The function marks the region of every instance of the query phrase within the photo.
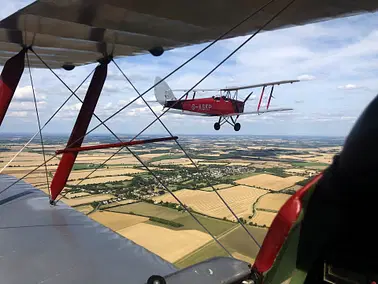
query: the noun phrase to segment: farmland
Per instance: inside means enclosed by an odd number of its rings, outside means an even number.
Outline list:
[[[196,190],[180,190],[176,195],[182,202],[194,210],[194,211],[209,215],[214,217],[221,218],[233,219],[232,213],[227,208],[215,192],[208,192]],[[239,216],[245,216],[251,213],[250,205],[254,203],[260,195],[264,194],[265,190],[244,186],[236,186],[219,191],[220,194],[235,212]],[[171,196],[166,194],[153,199],[158,202],[178,202]]]
[[[259,249],[237,221],[242,222],[260,244],[279,209],[306,181],[326,167],[332,160],[333,155],[341,150],[342,140],[316,138],[305,140],[297,138],[236,137],[184,136],[179,141],[202,172],[200,174],[196,168],[184,154],[169,143],[160,143],[131,147],[157,176],[159,181],[154,178],[131,154],[122,151],[104,164],[105,160],[114,153],[114,149],[108,149],[79,154],[64,191],[62,201],[96,221],[152,251],[181,268],[208,258],[227,254],[209,235],[208,230],[219,240],[234,257],[247,261],[253,261]],[[47,193],[46,174],[44,165],[34,171],[36,166],[42,165],[44,160],[40,145],[32,143],[4,169],[2,173],[21,178]],[[4,167],[28,139],[21,139],[16,142],[3,138],[0,153],[0,166]],[[61,149],[66,142],[65,138],[47,136],[45,145],[47,159],[51,158],[57,149]],[[60,155],[48,161],[47,174],[50,184],[60,161]],[[109,137],[88,138],[87,144],[110,143]],[[222,201],[221,196],[236,215],[238,220]],[[218,196],[213,190],[212,186],[217,189]],[[173,194],[167,192],[167,187]]]

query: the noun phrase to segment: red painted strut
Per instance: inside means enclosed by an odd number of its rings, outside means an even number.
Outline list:
[[[0,126],[3,121],[9,106],[19,82],[24,70],[26,49],[24,49],[8,60],[5,64],[1,74],[0,83]]]
[[[90,84],[72,132],[67,144],[66,148],[76,148],[80,147],[84,139],[84,136],[87,130],[103,87],[107,74],[107,64],[102,64],[97,67]],[[63,154],[58,167],[51,184],[51,199],[55,200],[65,186],[77,156],[78,152],[67,152]]]
[[[72,148],[68,148],[60,150],[58,150],[55,152],[57,155],[62,153],[75,152],[89,151],[94,150],[111,148],[118,147],[130,146],[158,142],[173,140],[177,140],[179,138],[176,136],[172,136],[174,137],[158,138],[154,139],[138,140],[126,142],[117,143],[109,144],[96,145],[92,146],[88,146]]]
[[[265,85],[262,90],[262,91],[259,101],[257,111],[259,111],[261,104],[264,93],[265,87]]]

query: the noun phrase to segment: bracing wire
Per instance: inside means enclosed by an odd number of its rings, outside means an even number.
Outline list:
[[[72,93],[71,95],[67,97],[67,98],[61,105],[46,122],[45,122],[40,131],[37,131],[29,140],[12,158],[0,171],[0,173],[6,169],[13,161],[33,140],[50,122],[58,113],[71,98],[73,95]],[[87,76],[79,85],[74,91],[76,93],[80,88],[92,74],[94,72],[94,68]]]
[[[240,22],[225,32],[214,40],[201,50],[195,54],[160,80],[154,84],[140,95],[143,96],[155,87],[168,78],[197,57],[209,48],[241,25],[260,12],[269,5],[278,0],[271,0],[265,4],[245,18]],[[84,137],[96,130],[96,129],[121,112],[141,97],[138,96],[125,105],[103,121],[103,122],[99,124],[94,127],[84,135]],[[37,55],[33,49],[32,51],[49,70],[60,80],[59,76],[45,63],[41,57]],[[257,31],[260,31],[267,25],[266,23],[263,27]],[[181,100],[186,94],[186,93],[179,99]],[[81,137],[74,142],[72,144],[79,140],[83,137]],[[68,87],[63,81],[62,83]],[[146,131],[144,129],[142,132]],[[219,66],[215,67],[218,68]]]
[[[135,140],[138,137],[152,125],[160,118],[165,114],[174,106],[180,102],[184,97],[196,87],[208,77],[215,71],[231,57],[238,51],[246,44],[251,40],[269,24],[283,12],[291,5],[297,0],[291,0],[288,4],[283,7],[283,8],[264,24],[254,33],[250,36],[241,44],[228,55],[212,69],[204,76],[193,86],[186,92],[176,101],[172,104],[172,106],[167,107],[165,111],[161,114],[148,125],[131,140],[131,141]],[[107,121],[108,119],[104,120]]]
[[[155,174],[139,157],[139,156],[132,151],[129,147],[125,146],[126,149],[143,165],[146,169],[161,185],[167,191],[176,199],[179,204],[185,208],[184,204],[180,201],[177,197]],[[214,240],[232,257],[232,255],[216,238],[199,220],[200,219],[196,218],[194,214],[188,210],[188,212],[196,221]],[[118,141],[123,142],[95,113],[93,113],[93,116],[112,134]],[[57,77],[68,90],[72,92],[77,99],[82,103],[84,103],[83,102],[80,97],[78,97],[62,79],[50,68],[49,68],[52,73]],[[40,57],[33,51],[35,55],[39,58],[44,65],[48,67],[48,66],[44,60]],[[75,140],[72,144],[76,142]]]
[[[103,166],[110,160],[120,152],[122,151],[124,147],[121,147],[114,153],[103,162],[97,166],[85,177],[78,182],[75,186],[79,186],[82,182],[86,180],[95,172],[100,168]],[[68,190],[58,198],[56,202],[60,201],[63,198],[71,191],[69,190]]]
[[[260,32],[264,28],[284,11],[292,4],[296,1],[292,0],[270,19],[264,25],[248,38],[224,59],[217,65],[198,82],[179,99],[176,103],[184,97],[188,93],[191,91],[210,75],[226,61]],[[131,141],[136,139],[140,135],[153,124],[158,120],[160,121],[163,126],[172,137],[172,134],[165,125],[160,119],[170,108],[169,108],[158,117],[156,114],[145,100],[142,95],[134,86],[124,73],[119,67],[113,59],[113,62],[121,72],[126,79],[131,85],[137,93],[138,95],[136,99],[141,98],[146,104],[152,112],[157,118],[141,132],[134,137]],[[232,214],[235,218],[241,225],[250,237],[251,237],[258,247],[261,247],[257,241],[249,231],[239,219],[232,209],[206,177],[207,185],[211,186],[214,191],[221,200]],[[177,140],[176,142],[180,148],[193,164],[200,173],[204,178],[204,176],[195,163]],[[96,167],[90,175],[98,169],[100,167]],[[103,125],[108,128],[104,123]],[[131,150],[126,147],[129,151]],[[107,118],[104,122],[108,120]]]
[[[29,73],[32,90],[34,103],[37,120],[39,133],[40,137],[41,146],[43,155],[45,172],[46,178],[46,182],[49,196],[51,196],[50,188],[49,184],[48,171],[46,160],[45,150],[41,125],[38,108],[37,101],[34,84],[32,74],[30,65],[30,61],[28,51],[26,54],[28,66]]]
[[[267,22],[251,36],[223,60],[216,66],[196,84],[190,89],[187,93],[191,91],[199,84],[215,71],[220,66],[227,60],[247,43],[264,28],[277,17],[292,4],[296,0],[292,0],[282,9]],[[117,139],[119,139],[104,123],[116,115],[124,109],[129,105],[140,98],[138,96],[128,104],[103,121],[101,121],[94,113],[94,115],[101,123],[95,127],[83,136],[87,135],[91,132],[98,128],[100,125],[104,125]],[[144,93],[139,96],[142,96],[164,80],[174,73],[183,66],[189,62],[202,52],[205,50],[202,50],[193,57],[177,68],[167,76],[158,82]],[[149,125],[141,132],[135,137],[132,139],[134,140],[170,109],[169,108],[159,116]],[[131,151],[131,152],[150,172],[157,180],[161,183],[154,173]],[[68,89],[70,88],[60,79],[58,75],[55,74],[51,68],[49,68]],[[272,0],[262,7],[266,7],[269,4],[275,0]],[[33,51],[36,56],[43,62],[44,62],[37,54]],[[40,166],[36,167],[32,172],[39,168]],[[220,39],[219,37],[216,41],[212,42],[213,44]],[[179,99],[181,100],[186,94],[185,94]],[[162,184],[169,192],[170,190]],[[181,204],[181,200],[177,200],[180,204]],[[261,7],[260,11],[263,9]],[[209,46],[205,48],[206,50]],[[4,189],[3,191],[9,188]],[[76,97],[80,100],[80,98]],[[175,195],[171,193],[173,196]]]
[[[58,156],[56,154],[51,157],[45,162],[39,165],[35,168],[14,182],[7,187],[0,191],[0,194],[4,192],[28,176],[33,173],[45,164],[46,164]],[[0,173],[18,156],[31,142],[39,133],[40,131],[36,132],[31,138],[16,154],[3,168],[0,172]],[[58,113],[70,99],[73,95],[73,92],[63,103],[54,113],[45,123],[41,130],[43,130],[48,124]],[[91,75],[94,71],[93,69],[88,75],[75,90],[74,93],[76,93],[85,82]]]
[[[241,225],[250,237],[255,243],[260,249],[260,245],[258,242],[248,229],[246,227],[236,214],[216,189],[210,182],[209,180],[203,173],[187,152],[182,146],[179,141],[175,140],[176,144],[190,161],[193,164],[197,171],[201,176],[213,190],[220,199],[235,218],[237,222]],[[172,133],[156,113],[144,98],[145,97],[141,97],[144,102],[153,114],[164,128],[171,137],[174,137]],[[113,62],[117,68],[132,87],[139,96],[141,94],[140,93],[134,85],[129,79],[116,62],[113,59]]]

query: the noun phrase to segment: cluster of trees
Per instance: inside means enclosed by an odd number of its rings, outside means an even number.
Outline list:
[[[296,182],[297,185],[304,186],[310,181],[314,178],[312,177],[310,177],[306,179],[301,181]]]
[[[149,220],[155,222],[167,225],[173,227],[177,228],[185,226],[183,224],[179,223],[173,221],[160,218],[156,217],[150,217]]]

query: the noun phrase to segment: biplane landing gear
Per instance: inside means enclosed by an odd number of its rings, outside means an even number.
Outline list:
[[[239,131],[241,127],[240,123],[235,123],[234,128],[235,131]]]
[[[237,122],[238,116],[235,119],[231,116],[227,117],[220,117],[218,122],[214,123],[214,128],[215,130],[219,130],[222,125],[226,123],[231,124],[229,125],[233,126],[235,131],[239,131],[241,128],[241,124]]]
[[[214,123],[214,128],[215,130],[219,130],[221,125],[219,124],[221,123],[218,122]]]

